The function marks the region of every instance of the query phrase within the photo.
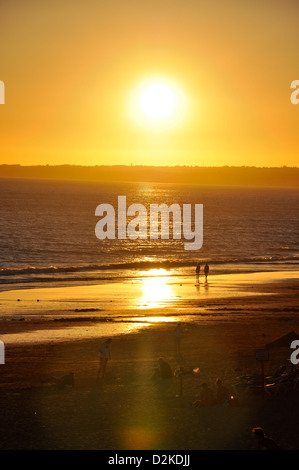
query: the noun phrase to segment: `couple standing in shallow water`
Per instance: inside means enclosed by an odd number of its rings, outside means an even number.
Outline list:
[[[209,268],[210,270],[208,263],[206,263],[204,267],[204,273],[206,281],[207,281],[207,280],[209,273]],[[198,263],[196,267],[196,276],[197,282],[199,282],[200,270],[200,263]]]

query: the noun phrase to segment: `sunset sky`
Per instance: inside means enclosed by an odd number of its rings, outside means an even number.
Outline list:
[[[5,105],[0,105],[0,163],[101,165],[106,164],[179,165],[216,166],[220,165],[299,166],[299,106],[291,103],[291,82],[299,78],[298,48],[299,40],[299,2],[295,0],[209,0],[84,0],[7,0],[0,3],[0,78],[5,84]]]

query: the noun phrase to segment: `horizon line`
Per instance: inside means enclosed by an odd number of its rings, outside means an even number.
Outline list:
[[[7,166],[30,167],[63,167],[67,166],[80,167],[92,168],[93,167],[126,167],[130,168],[134,167],[153,168],[213,168],[244,168],[267,169],[299,169],[299,166],[289,166],[285,165],[279,166],[267,166],[245,165],[213,165],[209,166],[205,165],[199,166],[201,165],[156,165],[134,164],[95,164],[91,165],[71,163],[47,164],[29,164],[25,165],[20,163],[0,163],[0,166]]]

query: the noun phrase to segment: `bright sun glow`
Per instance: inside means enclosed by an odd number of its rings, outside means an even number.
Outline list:
[[[151,119],[158,120],[162,120],[172,115],[175,110],[177,103],[175,92],[167,85],[163,83],[159,82],[154,82],[145,87],[141,94],[140,99],[140,107],[143,113]]]
[[[167,79],[159,78],[151,78],[140,83],[134,90],[129,99],[129,112],[133,121],[140,126],[149,128],[162,130],[176,126],[180,124],[184,115],[186,108],[186,98],[180,87],[175,83]]]
[[[165,303],[167,303],[174,297],[174,293],[172,291],[171,286],[167,284],[167,279],[160,277],[151,277],[143,279],[142,296],[140,300],[140,305],[143,307],[147,306],[153,308],[159,307]]]

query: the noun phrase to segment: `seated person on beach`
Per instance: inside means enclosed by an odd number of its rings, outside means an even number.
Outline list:
[[[224,404],[224,403],[229,401],[230,397],[230,396],[226,388],[224,387],[220,378],[217,378],[216,383],[216,391],[215,404]]]
[[[194,402],[193,405],[198,406],[210,406],[214,404],[214,395],[212,390],[208,387],[207,383],[203,383],[202,386],[199,399]]]
[[[159,366],[159,367],[155,372],[152,377],[152,380],[161,379],[166,379],[173,378],[173,373],[170,366],[169,365],[166,361],[161,358],[158,360]]]
[[[166,379],[171,378],[173,377],[173,373],[168,363],[161,358],[159,360],[160,375],[162,379]]]
[[[253,434],[258,443],[258,450],[279,450],[279,446],[276,444],[274,440],[268,437],[266,437],[264,432],[262,428],[261,427],[257,427],[252,430],[252,434]]]

